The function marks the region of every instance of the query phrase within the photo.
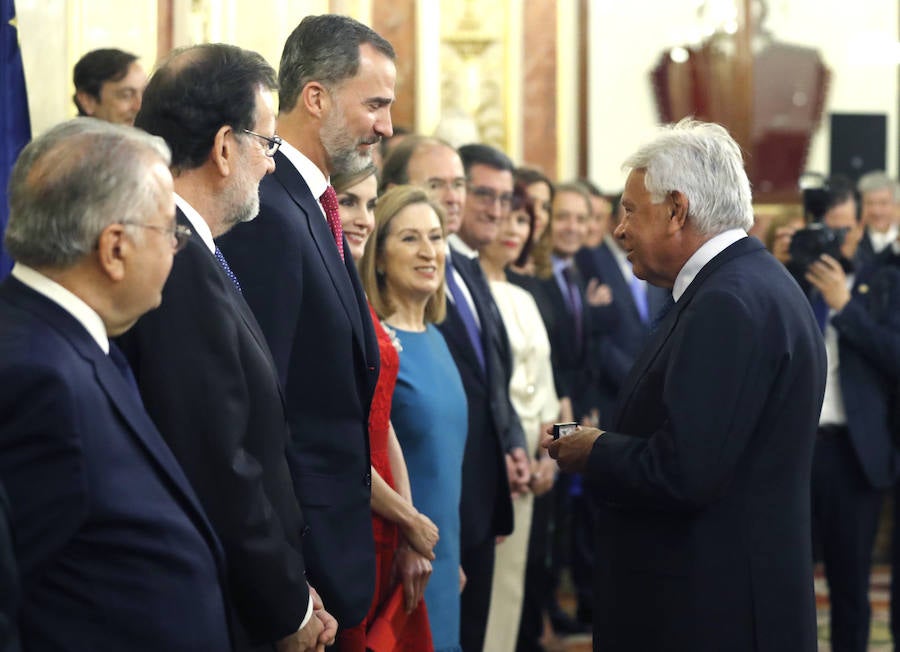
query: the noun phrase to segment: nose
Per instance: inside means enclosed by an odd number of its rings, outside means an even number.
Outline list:
[[[620,221],[613,231],[613,235],[616,239],[620,239],[624,238],[624,221]]]
[[[419,255],[424,258],[429,260],[434,258],[436,254],[436,250],[434,245],[429,238],[424,238],[422,242],[423,243],[419,251]]]
[[[376,132],[383,138],[389,138],[393,135],[392,122],[390,111],[390,106],[386,106],[380,111],[374,128]]]

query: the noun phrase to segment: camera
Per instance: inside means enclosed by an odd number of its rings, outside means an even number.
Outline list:
[[[842,258],[841,249],[845,236],[849,229],[845,228],[835,229],[830,228],[820,223],[813,223],[803,229],[796,231],[793,235],[789,247],[789,251],[792,263],[800,268],[805,269],[812,263],[819,259],[822,254],[827,254],[838,260]]]
[[[552,433],[553,439],[556,440],[570,434],[575,431],[577,427],[577,423],[573,422],[566,422],[564,423],[559,423],[553,424]]]

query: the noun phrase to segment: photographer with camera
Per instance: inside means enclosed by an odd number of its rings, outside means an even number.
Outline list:
[[[868,593],[872,549],[884,490],[890,488],[899,474],[900,458],[892,437],[890,416],[900,371],[900,243],[895,243],[867,264],[855,269],[853,262],[863,229],[857,218],[856,201],[850,180],[833,177],[804,190],[804,208],[811,223],[806,228],[782,235],[782,245],[787,247],[786,264],[806,291],[824,334],[828,363],[825,396],[817,434],[812,473],[813,533],[822,553],[831,604],[831,641],[833,650],[866,652],[869,632],[870,611]]]

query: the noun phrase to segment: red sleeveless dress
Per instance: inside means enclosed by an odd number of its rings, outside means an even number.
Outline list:
[[[403,607],[402,588],[390,582],[395,552],[401,538],[398,525],[372,512],[376,561],[376,582],[372,605],[365,619],[356,627],[339,631],[335,646],[339,652],[365,652],[370,649],[379,652],[433,652],[433,646],[424,599],[411,614],[406,615]],[[399,355],[374,310],[369,306],[379,346],[380,360],[380,373],[373,396],[368,423],[371,464],[391,488],[396,488],[388,453],[388,439],[392,398],[399,369]]]

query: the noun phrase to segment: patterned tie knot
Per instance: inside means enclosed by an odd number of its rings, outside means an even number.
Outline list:
[[[320,198],[320,202],[325,212],[328,224],[331,230],[339,253],[342,261],[344,260],[343,237],[343,231],[340,216],[337,194],[332,186],[328,185],[326,189]]]

